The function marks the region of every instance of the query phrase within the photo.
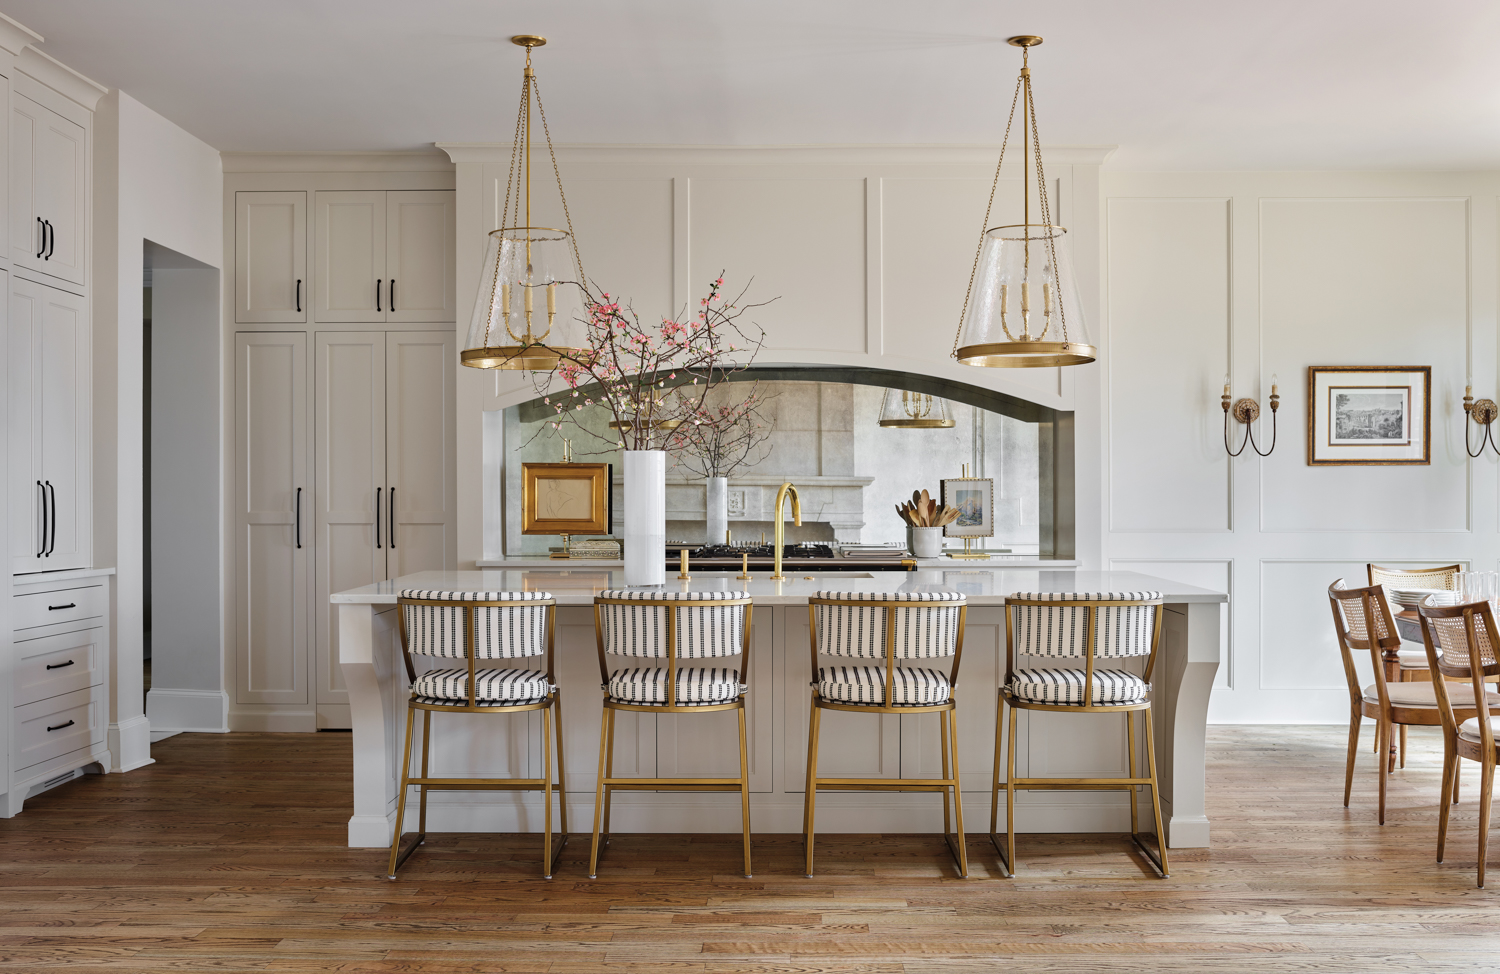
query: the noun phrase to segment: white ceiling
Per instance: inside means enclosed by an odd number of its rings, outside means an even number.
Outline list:
[[[1016,33],[1042,33],[1048,42],[1032,55],[1042,140],[1046,144],[1117,144],[1111,169],[1500,168],[1500,4],[1492,0],[840,0],[30,0],[0,0],[0,10],[47,37],[42,49],[105,85],[118,87],[221,150],[360,150],[417,148],[438,141],[509,141],[524,55],[507,37],[529,31],[551,38],[535,59],[555,142],[661,144],[998,143],[1020,59],[1003,38]]]

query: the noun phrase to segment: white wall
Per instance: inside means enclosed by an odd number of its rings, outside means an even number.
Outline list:
[[[1103,489],[1097,503],[1107,564],[1231,591],[1227,649],[1210,715],[1217,722],[1345,722],[1349,707],[1326,595],[1327,586],[1341,575],[1363,585],[1366,562],[1399,565],[1467,563],[1480,570],[1500,567],[1500,481],[1495,454],[1470,462],[1464,451],[1464,375],[1473,373],[1476,397],[1497,398],[1497,201],[1499,173],[1106,173],[1103,178]],[[1432,365],[1432,463],[1427,467],[1314,467],[1307,465],[1306,375],[1311,365]],[[1270,458],[1226,458],[1219,398],[1225,371],[1233,374],[1233,396],[1259,397],[1264,410],[1273,372],[1280,381],[1279,443]],[[1272,436],[1266,409],[1257,432],[1263,449]]]
[[[96,565],[116,567],[114,690],[111,703],[110,748],[120,771],[149,762],[149,724],[143,712],[141,671],[143,583],[142,487],[143,479],[142,426],[142,252],[148,240],[216,269],[222,265],[222,176],[218,152],[122,92],[113,91],[100,103],[96,117],[94,273],[95,409],[94,413]],[[222,645],[208,649],[222,654]]]

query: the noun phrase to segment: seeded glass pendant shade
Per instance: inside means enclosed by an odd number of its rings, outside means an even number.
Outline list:
[[[990,228],[988,207],[952,353],[960,363],[985,367],[1035,367],[1076,365],[1094,361],[1097,351],[1091,343],[1077,287],[1070,236],[1066,228],[1053,224],[1041,155],[1027,58],[1031,47],[1041,44],[1043,38],[1027,35],[1009,38],[1009,44],[1023,48],[1023,63],[1006,129],[1007,139],[1019,105],[1022,119],[1021,137],[1024,223]],[[1031,221],[1030,182],[1036,179],[1040,222]],[[990,198],[992,205],[1007,147],[1003,142]]]
[[[588,354],[588,301],[585,278],[531,60],[532,50],[547,43],[544,37],[518,34],[511,41],[526,49],[526,63],[511,162],[501,214],[502,227],[488,234],[478,292],[461,363],[476,368],[549,370],[565,359],[580,360]],[[531,220],[531,142],[533,98],[540,117],[567,228],[536,227]]]
[[[955,424],[950,403],[942,398],[907,390],[887,389],[884,395],[878,425],[887,428],[909,428],[913,429],[952,428]]]

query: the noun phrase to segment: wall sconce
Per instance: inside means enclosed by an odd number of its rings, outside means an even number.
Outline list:
[[[1483,427],[1483,436],[1477,451],[1470,446],[1470,434],[1468,422],[1465,422],[1466,451],[1471,458],[1476,458],[1483,454],[1486,442],[1500,455],[1500,446],[1493,438],[1492,425],[1500,413],[1500,409],[1494,401],[1489,399],[1474,400],[1472,396],[1472,383],[1466,385],[1466,393],[1462,404],[1468,418]]]
[[[1230,457],[1238,457],[1248,444],[1261,457],[1269,456],[1274,450],[1276,442],[1276,415],[1279,408],[1277,377],[1273,374],[1269,403],[1273,422],[1273,438],[1270,447],[1263,453],[1255,443],[1252,425],[1260,416],[1260,406],[1254,399],[1244,398],[1231,402],[1229,375],[1226,373],[1221,402],[1225,417],[1224,444]],[[1230,447],[1230,415],[1237,421],[1245,426],[1245,436],[1238,451]]]

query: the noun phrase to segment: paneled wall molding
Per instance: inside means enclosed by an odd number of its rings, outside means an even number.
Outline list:
[[[1462,398],[1466,375],[1473,375],[1477,394],[1493,394],[1500,354],[1497,307],[1500,302],[1500,172],[1302,172],[1106,173],[1100,178],[1104,217],[1101,326],[1110,344],[1100,418],[1108,476],[1100,479],[1105,559],[1111,565],[1182,578],[1221,571],[1231,594],[1226,660],[1209,715],[1213,721],[1342,723],[1348,706],[1325,589],[1339,576],[1362,582],[1367,562],[1412,567],[1460,563],[1475,569],[1500,569],[1500,464],[1494,456],[1472,461],[1464,454]],[[1306,371],[1308,365],[1430,365],[1432,369],[1432,464],[1412,467],[1312,467],[1306,464]],[[1236,394],[1266,399],[1273,373],[1281,384],[1280,444],[1270,457],[1225,457],[1219,396],[1226,370]],[[1269,440],[1268,414],[1263,413],[1257,435]]]

